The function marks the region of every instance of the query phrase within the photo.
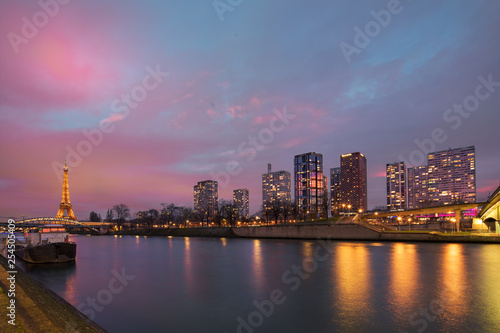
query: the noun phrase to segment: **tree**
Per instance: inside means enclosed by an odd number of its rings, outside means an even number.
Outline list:
[[[321,208],[322,212],[321,217],[326,218],[328,218],[329,212],[331,206],[331,202],[329,194],[329,192],[325,190],[323,192],[321,204]]]
[[[189,207],[183,206],[182,205],[179,209],[179,213],[176,217],[176,219],[178,222],[178,224],[184,224],[186,227],[187,225],[187,221],[191,219],[192,219],[193,213],[193,209]]]
[[[302,221],[304,220],[304,216],[303,212],[304,212],[303,208],[301,205],[300,200],[298,200],[296,199],[293,204],[293,215],[294,215],[296,220]]]
[[[106,221],[108,222],[112,222],[114,218],[114,216],[113,209],[108,209],[106,215]]]
[[[237,209],[232,201],[221,200],[220,207],[220,218],[225,218],[230,226],[234,226],[240,216],[240,211]],[[220,225],[220,220],[219,222],[219,227]]]
[[[100,222],[101,220],[101,218],[100,214],[95,213],[97,212],[92,211],[90,212],[89,221],[92,222]]]
[[[294,210],[293,204],[288,200],[284,200],[282,204],[282,208],[281,212],[283,217],[284,222],[287,223],[289,216],[290,218],[293,214],[293,210]]]
[[[172,202],[172,204],[162,203],[163,208],[161,210],[160,220],[162,224],[167,224],[170,226],[174,219],[174,214],[175,206]]]
[[[275,200],[272,201],[268,203],[269,211],[270,209],[270,214],[274,219],[275,224],[278,224],[279,217],[282,215],[282,208],[281,206],[282,204],[280,200],[275,199]]]
[[[271,206],[271,205],[270,201],[266,201],[262,207],[262,213],[265,218],[266,222],[269,223],[269,221],[272,215]]]
[[[117,220],[117,225],[119,230],[121,230],[121,225],[126,221],[124,220],[130,216],[130,211],[127,205],[121,203],[117,205],[114,205],[112,209],[112,210],[116,212]]]

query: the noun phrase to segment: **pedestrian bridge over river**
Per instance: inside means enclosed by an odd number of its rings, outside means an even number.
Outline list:
[[[60,224],[64,226],[69,229],[86,229],[95,231],[100,232],[101,227],[109,225],[111,223],[99,222],[79,222],[68,218],[46,217],[35,217],[37,218],[32,218],[20,220],[15,221],[16,228],[23,228],[36,227],[45,225],[50,224]],[[0,226],[7,226],[8,222],[0,222]]]
[[[454,221],[457,226],[457,230],[459,230],[462,217],[462,212],[470,209],[477,208],[478,212],[474,222],[476,226],[483,223],[487,225],[490,230],[496,230],[497,233],[500,233],[500,185],[488,199],[486,202],[482,202],[450,205],[438,206],[424,208],[396,211],[387,211],[363,214],[362,219],[374,219],[388,217],[399,217],[437,214],[444,213],[454,213],[455,217]]]

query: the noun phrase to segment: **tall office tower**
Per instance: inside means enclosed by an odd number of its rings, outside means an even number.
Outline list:
[[[350,212],[367,211],[367,164],[365,156],[358,152],[349,154],[341,155],[340,198],[341,210],[345,212]]]
[[[316,218],[323,217],[322,209],[321,205],[322,203],[324,187],[323,172],[323,156],[314,152],[294,156],[295,189],[295,199],[302,211],[310,218]]]
[[[475,160],[475,146],[458,148],[435,152],[428,154],[428,195],[429,199],[433,205],[442,205],[462,203],[471,203],[476,202],[476,183]]]
[[[246,219],[249,219],[249,193],[248,189],[237,189],[233,191],[233,200],[234,208],[238,211],[240,216]]]
[[[386,165],[386,175],[387,197],[387,209],[392,211],[393,210],[402,210],[406,209],[406,168],[404,162],[397,162]]]
[[[271,164],[268,164],[268,171],[266,174],[262,174],[262,192],[263,208],[264,212],[270,209],[273,202],[277,201],[283,204],[291,204],[291,177],[290,172],[284,170],[273,172],[271,170]]]
[[[335,168],[331,168],[330,171],[330,183],[331,211],[331,216],[335,216],[339,215],[340,211],[340,206],[339,208],[340,200],[340,175],[341,171],[339,166]]]
[[[408,180],[407,184],[408,190],[407,197],[408,205],[408,209],[412,209],[423,208],[430,206],[430,203],[428,199],[428,193],[427,189],[428,183],[428,166],[418,166],[409,168],[408,169]]]
[[[194,186],[194,213],[200,216],[201,220],[212,221],[215,217],[218,206],[218,185],[217,181],[207,180],[196,183],[198,184]]]

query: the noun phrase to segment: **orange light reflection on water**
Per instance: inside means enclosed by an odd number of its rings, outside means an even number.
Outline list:
[[[419,263],[417,249],[417,245],[413,244],[399,243],[394,243],[391,250],[389,272],[390,278],[388,294],[388,301],[394,314],[395,318],[400,324],[405,325],[408,323],[408,319],[415,310],[415,301],[418,297],[419,288],[421,287]]]
[[[339,245],[334,253],[335,257],[335,263],[332,267],[332,274],[335,278],[334,287],[335,285],[334,301],[339,312],[336,320],[342,332],[361,332],[364,326],[360,326],[362,322],[366,322],[366,318],[370,316],[374,311],[372,301],[372,290],[370,260],[367,245],[350,245]]]
[[[254,278],[256,290],[257,292],[261,292],[262,291],[264,287],[263,264],[262,250],[261,245],[261,241],[256,239],[253,242],[253,266]]]
[[[467,269],[465,261],[466,256],[464,252],[464,244],[445,244],[444,251],[441,257],[441,267],[439,277],[440,292],[437,300],[442,307],[442,318],[446,331],[460,331],[462,323],[466,320],[470,299],[470,293],[468,285],[468,280]]]

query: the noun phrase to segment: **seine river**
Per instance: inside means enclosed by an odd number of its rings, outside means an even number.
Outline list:
[[[115,236],[73,236],[78,245],[77,262],[72,264],[27,266],[28,273],[85,313],[110,332],[390,332],[500,332],[500,246],[479,244],[394,243],[327,241],[275,240]]]

